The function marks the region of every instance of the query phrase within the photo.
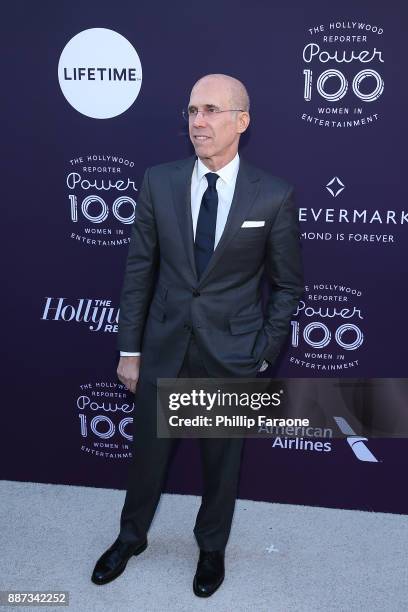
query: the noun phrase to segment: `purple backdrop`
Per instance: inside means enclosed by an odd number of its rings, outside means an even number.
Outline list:
[[[192,151],[180,112],[197,77],[219,71],[239,77],[247,86],[251,97],[252,124],[242,143],[241,155],[295,185],[302,230],[306,280],[305,296],[293,321],[291,337],[273,375],[296,377],[407,377],[404,268],[408,214],[404,204],[401,159],[405,146],[402,128],[406,102],[404,17],[408,17],[406,3],[398,2],[398,11],[383,3],[343,1],[340,9],[322,1],[279,4],[256,0],[241,8],[236,2],[208,0],[202,7],[186,2],[123,2],[115,9],[111,2],[91,0],[77,8],[65,0],[57,2],[16,2],[3,8],[8,54],[2,78],[7,96],[5,112],[4,205],[7,222],[2,232],[5,249],[4,284],[10,307],[4,314],[6,378],[4,384],[2,479],[124,488],[126,480],[129,447],[126,427],[132,415],[132,399],[118,383],[115,322],[134,205],[145,167],[189,155]],[[361,461],[344,440],[330,440],[330,452],[286,449],[270,440],[246,441],[239,497],[271,501],[406,513],[407,496],[399,481],[408,457],[408,440],[372,440],[367,443],[376,461]],[[182,440],[171,467],[166,491],[200,493],[198,444]],[[133,65],[128,82],[110,82],[91,72],[83,79],[72,69],[104,63],[120,68],[123,57]],[[95,118],[103,106],[107,118]]]

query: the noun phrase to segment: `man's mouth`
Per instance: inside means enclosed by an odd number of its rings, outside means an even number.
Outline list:
[[[194,139],[200,142],[203,142],[211,138],[209,136],[201,135],[194,135]]]

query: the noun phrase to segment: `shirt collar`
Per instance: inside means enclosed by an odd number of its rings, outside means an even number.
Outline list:
[[[237,175],[239,167],[239,162],[240,160],[238,152],[237,152],[234,158],[227,164],[216,172],[220,177],[223,181],[229,184],[236,180]],[[209,172],[213,172],[208,168],[207,168],[200,158],[197,158],[196,174],[198,182],[200,182],[204,175]]]

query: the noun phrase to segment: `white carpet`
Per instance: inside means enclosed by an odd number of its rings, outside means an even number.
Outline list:
[[[149,612],[206,610],[228,612],[237,611],[266,612],[399,611],[408,610],[408,516],[287,505],[237,500],[232,530],[225,556],[226,576],[221,588],[209,599],[196,598],[191,589],[199,552],[192,531],[200,500],[196,496],[163,495],[148,535],[149,546],[141,556],[131,558],[124,573],[114,581],[104,586],[96,586],[89,580],[96,560],[116,539],[119,529],[119,517],[126,492],[94,488],[1,481],[0,486],[1,545],[0,568],[0,588],[12,590],[65,590],[70,592],[70,608],[50,606],[46,610],[68,610],[75,612],[119,612],[136,611]],[[20,608],[37,612],[39,607]]]

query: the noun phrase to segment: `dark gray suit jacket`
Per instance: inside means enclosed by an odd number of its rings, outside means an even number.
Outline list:
[[[119,350],[142,352],[140,375],[154,382],[159,378],[175,378],[181,368],[192,327],[208,372],[214,377],[254,377],[264,359],[274,362],[289,331],[290,321],[303,290],[303,285],[298,214],[292,198],[293,189],[287,182],[251,165],[241,157],[234,195],[224,232],[201,279],[197,279],[194,257],[194,242],[190,201],[191,177],[196,156],[184,160],[158,165],[146,170],[137,203],[121,296],[117,346]],[[265,318],[262,309],[260,283],[264,270],[269,278],[271,290]],[[265,221],[264,227],[241,227],[246,220]]]

